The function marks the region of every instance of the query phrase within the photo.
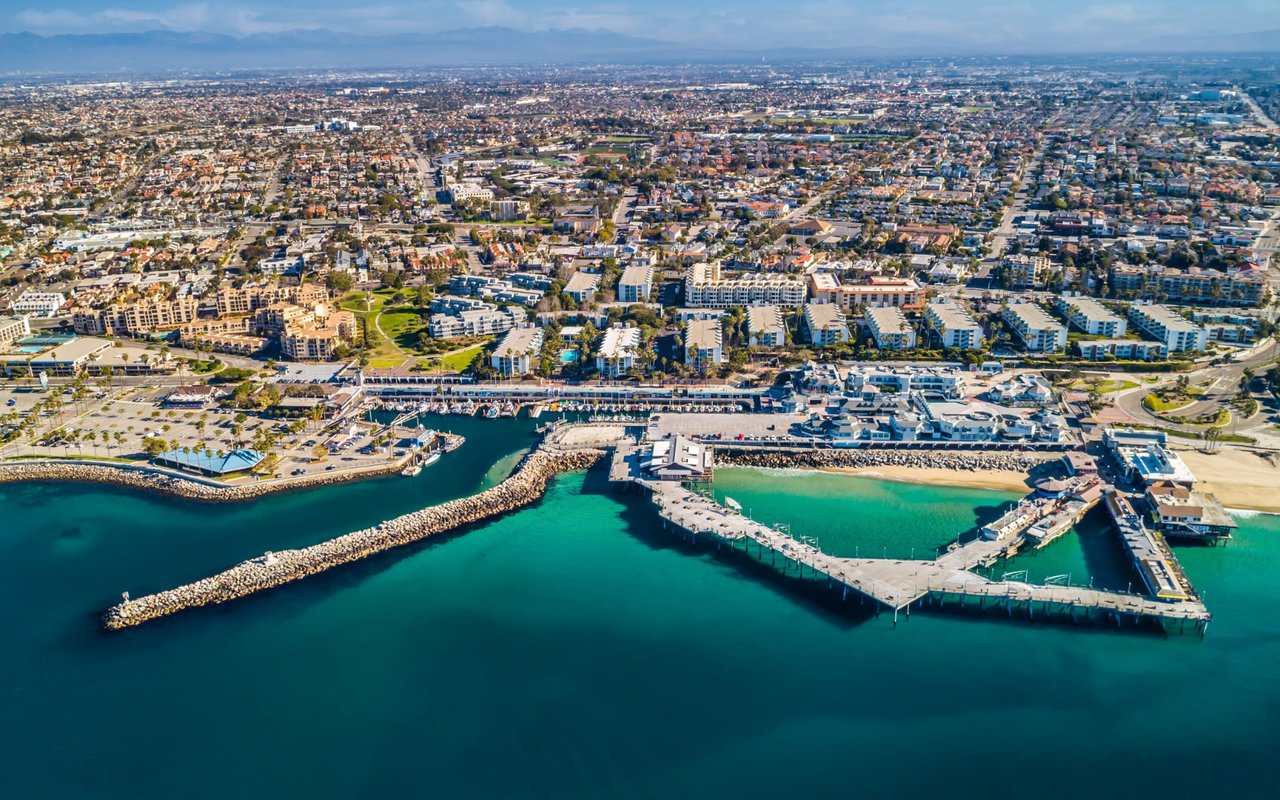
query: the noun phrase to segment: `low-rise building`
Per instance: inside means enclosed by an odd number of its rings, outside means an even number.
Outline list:
[[[28,317],[24,315],[0,317],[0,347],[5,347],[22,337],[30,335],[31,331]]]
[[[21,294],[12,304],[10,310],[16,314],[28,314],[38,317],[54,317],[67,301],[65,295],[55,292],[39,292],[29,289]]]
[[[722,324],[717,320],[692,319],[685,324],[684,339],[685,363],[699,369],[704,369],[710,365],[718,365],[724,362]]]
[[[937,333],[943,348],[953,348],[971,350],[982,349],[984,342],[983,329],[959,304],[932,302],[926,307],[925,318],[929,327]]]
[[[835,274],[825,272],[815,272],[810,275],[810,286],[813,300],[818,303],[827,303],[836,305],[846,312],[869,307],[894,307],[909,310],[917,310],[923,307],[925,291],[915,280],[880,276],[872,276],[867,284],[843,284]]]
[[[482,307],[466,309],[455,314],[435,313],[430,316],[428,327],[429,334],[434,338],[448,339],[469,336],[481,336],[499,334],[516,327],[527,320],[525,313],[511,307],[499,308],[486,304]]]
[[[509,330],[491,355],[490,362],[493,368],[503,375],[509,377],[531,373],[539,357],[545,336],[540,328],[530,327],[520,327]]]
[[[630,372],[635,366],[636,358],[641,349],[641,333],[639,329],[632,326],[614,325],[604,332],[596,354],[596,368],[602,376],[614,378]]]
[[[1129,318],[1137,329],[1153,340],[1164,344],[1170,353],[1185,352],[1203,352],[1207,346],[1208,336],[1205,329],[1182,316],[1168,306],[1158,305],[1132,305],[1129,311]]]
[[[838,305],[824,303],[810,303],[805,306],[803,314],[803,322],[809,340],[813,345],[818,347],[847,342],[849,338],[849,331],[846,317]]]
[[[580,305],[585,305],[593,300],[599,287],[601,278],[600,274],[578,271],[573,274],[565,285],[564,292]]]
[[[1028,352],[1061,352],[1065,350],[1067,339],[1067,331],[1065,327],[1051,318],[1040,306],[1032,303],[1011,303],[1002,310],[1001,317]]]
[[[893,307],[869,308],[866,313],[866,325],[878,348],[888,350],[910,350],[916,347],[916,333],[900,309]]]
[[[1060,297],[1057,302],[1058,309],[1064,316],[1070,325],[1088,335],[1104,336],[1113,339],[1120,339],[1127,333],[1127,324],[1125,319],[1116,314],[1093,298],[1077,296],[1075,297]]]
[[[625,269],[619,279],[617,289],[617,301],[624,303],[644,303],[650,300],[652,292],[652,285],[655,271],[653,266],[645,265],[632,265]]]
[[[686,304],[691,307],[728,308],[735,306],[747,307],[759,305],[794,307],[801,305],[805,298],[805,286],[802,281],[783,275],[769,275],[749,274],[731,278],[722,277],[719,262],[702,262],[690,265],[685,274]]]
[[[754,306],[747,309],[747,331],[748,341],[751,346],[766,347],[780,347],[786,345],[786,329],[781,310],[775,306]]]
[[[1076,349],[1084,360],[1099,361],[1111,359],[1141,361],[1157,361],[1167,359],[1168,349],[1164,343],[1130,339],[1107,339],[1103,340],[1083,340],[1076,342]]]
[[[1052,262],[1047,257],[1036,255],[1013,254],[1005,257],[1002,261],[1002,266],[1006,271],[1011,285],[1020,288],[1040,288],[1044,286],[1052,267]]]

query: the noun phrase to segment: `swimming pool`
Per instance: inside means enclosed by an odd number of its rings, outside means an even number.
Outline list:
[[[577,350],[568,349],[561,352],[560,359],[562,363],[567,364],[576,363],[579,357]]]

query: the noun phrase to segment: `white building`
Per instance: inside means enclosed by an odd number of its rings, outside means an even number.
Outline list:
[[[568,295],[579,305],[590,303],[594,298],[599,287],[601,275],[582,271],[578,271],[571,276],[564,289],[564,293]]]
[[[530,373],[539,357],[543,343],[544,335],[542,329],[531,327],[522,327],[509,330],[491,356],[491,366],[504,376],[524,375]]]
[[[491,335],[504,332],[524,323],[527,318],[523,312],[510,308],[499,308],[489,307],[464,310],[454,314],[435,313],[431,315],[428,328],[430,335],[435,338],[454,338],[469,336]]]
[[[1002,265],[1009,273],[1014,286],[1021,288],[1043,287],[1053,263],[1044,256],[1029,256],[1021,254],[1006,256],[1003,260]]]
[[[653,266],[647,265],[633,265],[626,268],[619,279],[617,289],[617,301],[624,303],[644,303],[650,300],[652,292],[652,285],[655,271]]]
[[[754,306],[747,309],[747,329],[748,341],[751,346],[768,347],[780,347],[786,344],[786,329],[781,310],[775,306]]]
[[[1002,310],[1002,318],[1029,352],[1061,352],[1065,350],[1067,339],[1067,328],[1055,321],[1039,306],[1031,303],[1011,303]]]
[[[1087,297],[1060,297],[1057,302],[1057,307],[1067,320],[1070,325],[1086,334],[1104,336],[1113,339],[1123,338],[1127,331],[1127,324],[1124,319],[1107,308],[1095,299]]]
[[[605,331],[597,350],[595,362],[597,369],[602,376],[616,378],[629,372],[634,368],[637,356],[641,349],[641,331],[637,328],[628,326],[614,325]]]
[[[845,315],[836,304],[818,304],[810,303],[805,306],[803,316],[804,323],[810,342],[820,347],[849,341],[849,330]]]
[[[726,308],[737,306],[769,305],[795,307],[805,303],[806,289],[804,282],[784,275],[745,275],[735,278],[722,278],[719,263],[697,263],[689,267],[685,275],[686,305],[693,307]]]
[[[13,343],[17,339],[29,335],[31,331],[29,321],[26,316],[0,317],[0,347],[4,347]]]
[[[1137,329],[1155,341],[1163,343],[1170,353],[1181,352],[1202,352],[1206,349],[1208,335],[1205,329],[1182,316],[1166,306],[1160,305],[1141,306],[1133,304],[1129,311],[1129,317]]]
[[[20,314],[29,314],[39,317],[53,317],[67,303],[66,298],[62,293],[48,292],[38,292],[28,289],[12,304],[11,311]]]
[[[944,348],[953,348],[975,350],[983,348],[984,339],[982,327],[958,304],[932,302],[926,307],[925,316],[926,322],[938,335]]]
[[[686,323],[684,335],[685,363],[701,369],[709,365],[717,365],[724,362],[722,329],[720,321],[695,319]]]
[[[892,307],[868,308],[866,315],[866,322],[868,330],[879,348],[887,350],[910,350],[916,347],[916,333],[900,309]]]

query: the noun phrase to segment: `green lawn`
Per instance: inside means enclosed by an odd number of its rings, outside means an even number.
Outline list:
[[[1143,400],[1144,407],[1151,411],[1158,413],[1164,413],[1173,411],[1187,406],[1196,401],[1192,398],[1182,397],[1173,398],[1166,400],[1153,393],[1145,396]]]
[[[420,359],[419,364],[422,369],[429,370],[440,369],[444,371],[461,372],[468,368],[478,354],[485,349],[486,344],[480,344],[437,358]]]
[[[380,334],[375,321],[396,293],[395,289],[380,289],[373,292],[367,304],[365,292],[353,292],[344,297],[340,303],[340,307],[353,312],[363,319],[374,345],[369,355],[371,368],[388,368],[397,366],[405,361],[409,356],[397,343]]]
[[[1103,394],[1114,393],[1138,387],[1139,383],[1129,380],[1105,380],[1098,384],[1098,391]],[[1082,391],[1088,391],[1092,388],[1090,384],[1082,380],[1067,385],[1065,388]]]
[[[407,306],[398,306],[383,310],[376,320],[384,333],[402,350],[411,350],[417,345],[419,334],[426,328],[427,318],[415,308]]]

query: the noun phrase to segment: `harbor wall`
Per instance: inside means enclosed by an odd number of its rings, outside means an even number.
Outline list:
[[[922,468],[940,468],[960,471],[993,470],[1027,471],[1060,458],[1061,454],[1030,451],[949,451],[856,449],[852,448],[832,448],[801,450],[783,449],[771,450],[755,447],[736,448],[730,443],[715,442],[715,458],[718,466],[737,466],[767,468],[852,468],[894,466]]]
[[[539,448],[525,457],[507,480],[481,493],[421,510],[305,548],[271,553],[239,564],[219,574],[177,588],[122,602],[104,612],[103,623],[108,630],[120,630],[188,609],[234,600],[260,591],[277,587],[375,554],[513,511],[537,501],[544,493],[551,479],[558,473],[588,468],[605,454],[600,450],[547,451]]]

